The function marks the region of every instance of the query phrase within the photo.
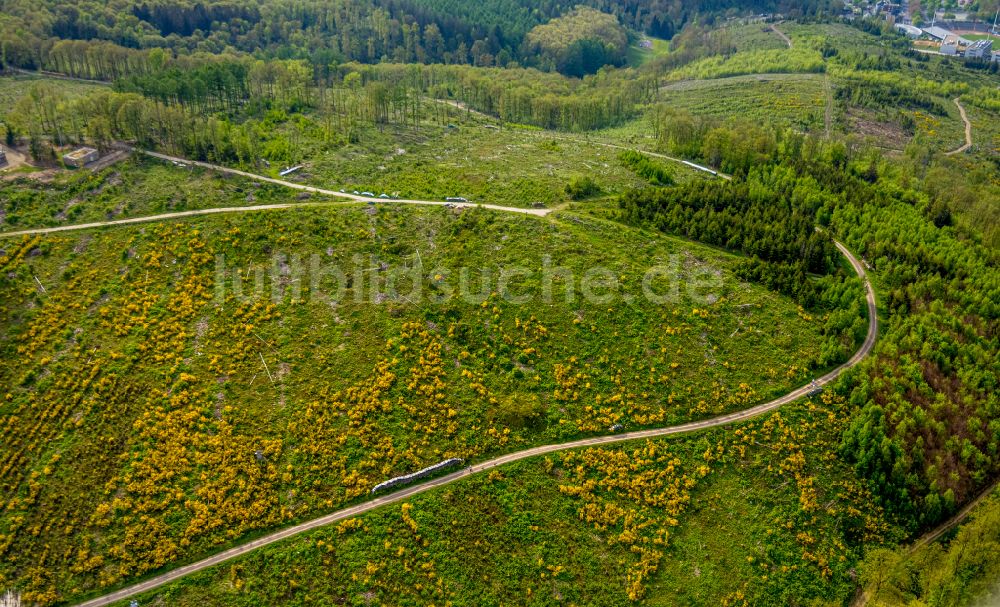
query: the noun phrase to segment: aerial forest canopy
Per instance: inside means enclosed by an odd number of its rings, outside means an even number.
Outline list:
[[[619,65],[624,62],[628,39],[627,33],[615,17],[593,9],[580,7],[565,16],[554,19],[546,24],[537,26],[528,33],[526,41],[529,47],[537,52],[543,65],[554,65],[559,72],[571,76],[581,76],[591,73],[608,64]]]
[[[252,0],[245,2],[210,0],[121,0],[69,3],[52,0],[5,0],[0,3],[0,44],[3,64],[32,69],[45,67],[47,50],[54,40],[106,41],[128,49],[165,48],[176,54],[242,52],[270,57],[306,59],[324,65],[340,61],[446,63],[504,67],[511,63],[555,69],[563,62],[566,73],[589,72],[600,62],[621,63],[622,41],[618,30],[609,39],[602,36],[621,26],[667,38],[701,15],[708,18],[731,11],[771,11],[798,16],[829,12],[836,0],[694,0],[627,0],[621,3],[604,0],[503,0],[489,3],[448,0]],[[544,32],[532,29],[564,16],[573,27],[594,22],[595,12],[575,10],[577,5],[589,6],[617,19],[618,24],[602,23],[601,48],[592,33],[573,34],[574,46],[568,56],[552,50],[550,43],[536,44]],[[527,34],[534,30],[535,42]]]
[[[1000,492],[985,504],[993,510],[913,567],[909,549],[1000,483],[1000,62],[931,54],[884,19],[860,16],[829,0],[0,0],[0,559],[0,597],[9,588],[32,606],[76,604],[167,573],[186,577],[134,596],[141,605],[407,604],[412,605],[843,605],[870,589],[878,607],[960,607],[999,566]],[[374,488],[459,458],[472,467],[416,493],[372,494]],[[221,567],[176,571],[231,546],[249,550]],[[546,302],[507,299],[547,283],[533,268],[556,270]],[[998,0],[978,0],[969,11],[995,10]],[[910,4],[928,17],[943,3]],[[286,534],[297,524],[312,525],[297,539]],[[273,532],[282,540],[255,550]]]

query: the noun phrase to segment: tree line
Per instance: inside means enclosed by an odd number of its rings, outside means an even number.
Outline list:
[[[104,41],[132,50],[160,48],[182,55],[236,51],[286,59],[309,59],[318,63],[356,61],[364,63],[393,62],[445,63],[505,67],[512,63],[527,66],[557,68],[526,36],[531,29],[569,13],[580,3],[606,13],[625,27],[668,38],[700,15],[776,11],[793,16],[830,12],[832,0],[810,0],[804,3],[791,0],[629,0],[625,2],[561,0],[530,2],[523,0],[494,0],[478,3],[445,0],[254,0],[240,3],[227,0],[116,0],[112,2],[85,1],[69,4],[55,0],[10,0],[5,7],[5,26],[0,37],[4,64],[29,69],[44,67],[48,50],[57,40]],[[601,58],[593,44],[583,43],[575,47],[590,74],[602,60],[618,61],[617,52]]]
[[[704,157],[711,132],[757,156],[751,165],[738,162],[745,152],[723,150],[722,165],[739,169],[733,182],[691,182],[671,188],[652,188],[623,195],[620,203],[622,219],[742,252],[751,257],[738,268],[741,275],[793,296],[807,306],[830,310],[823,361],[843,360],[865,332],[859,285],[833,280],[836,258],[828,238],[815,231],[815,225],[826,226],[872,266],[887,308],[875,356],[836,387],[853,403],[854,413],[841,439],[840,454],[869,486],[880,505],[905,528],[915,531],[942,521],[1000,473],[1000,257],[994,247],[985,246],[975,224],[956,225],[951,193],[935,184],[950,160],[914,156],[903,161],[908,167],[897,167],[868,148],[824,141],[766,126],[703,125],[691,121],[661,124],[660,138]],[[987,180],[966,185],[979,196],[995,200],[996,193]]]

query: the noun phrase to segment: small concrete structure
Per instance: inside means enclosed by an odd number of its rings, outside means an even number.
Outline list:
[[[87,147],[82,147],[72,152],[68,153],[63,156],[63,161],[65,165],[77,168],[80,168],[101,158],[99,152],[95,149]]]
[[[2,149],[0,149],[0,167],[6,166],[7,162],[6,152]]]

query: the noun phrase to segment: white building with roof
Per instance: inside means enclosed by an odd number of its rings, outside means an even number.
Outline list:
[[[940,52],[945,55],[954,56],[958,54],[958,50],[961,39],[958,36],[951,34],[945,38],[941,43]]]
[[[965,57],[979,59],[988,59],[992,57],[992,53],[993,39],[985,39],[976,41],[971,44],[966,48]]]

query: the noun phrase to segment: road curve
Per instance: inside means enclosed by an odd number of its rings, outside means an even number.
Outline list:
[[[805,396],[812,389],[809,384],[772,401],[738,412],[675,426],[581,439],[569,442],[541,446],[500,456],[435,479],[328,514],[247,542],[190,564],[183,565],[152,578],[79,604],[77,607],[101,607],[146,592],[194,573],[244,555],[262,547],[279,542],[312,530],[363,514],[380,507],[399,502],[472,475],[477,474],[517,461],[566,450],[683,434],[727,425],[757,417]],[[831,383],[844,371],[857,364],[872,351],[877,338],[878,326],[875,294],[868,280],[863,266],[844,245],[835,241],[835,245],[848,260],[865,285],[869,323],[867,335],[859,350],[845,363],[815,381],[822,386]]]
[[[960,102],[960,98],[954,98],[954,102],[958,108],[962,119],[964,123],[965,133],[965,144],[954,150],[946,153],[948,156],[960,154],[965,152],[971,148],[973,143],[972,136],[972,125],[968,117],[965,109]]]

